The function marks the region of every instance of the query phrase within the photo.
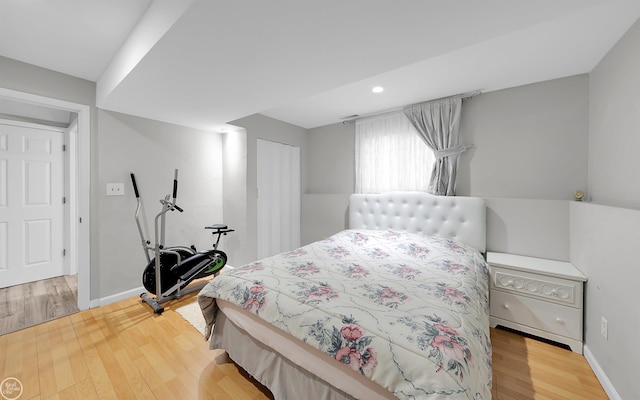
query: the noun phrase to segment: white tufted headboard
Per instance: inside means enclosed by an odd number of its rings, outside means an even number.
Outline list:
[[[389,192],[380,194],[354,194],[350,195],[349,212],[349,229],[394,229],[454,239],[472,246],[484,254],[486,250],[486,212],[484,200],[476,197],[450,196],[436,196],[423,192]]]

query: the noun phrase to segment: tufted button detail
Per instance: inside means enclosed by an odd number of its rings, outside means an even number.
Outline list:
[[[404,229],[410,232],[451,237],[470,244],[476,247],[482,251],[486,251],[486,240],[484,236],[486,229],[485,220],[486,210],[483,200],[476,198],[457,197],[449,196],[435,196],[422,192],[389,192],[389,193],[365,195],[360,193],[352,195],[349,205],[349,227],[356,229]],[[446,226],[445,232],[441,229]]]

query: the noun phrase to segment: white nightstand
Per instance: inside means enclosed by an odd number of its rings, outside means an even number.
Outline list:
[[[490,327],[502,326],[568,345],[574,352],[582,354],[583,348],[583,285],[588,279],[570,263],[558,261],[493,252],[487,252],[487,260],[490,266],[491,279],[490,292]]]

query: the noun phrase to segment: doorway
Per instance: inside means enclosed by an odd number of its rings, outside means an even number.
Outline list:
[[[56,110],[65,110],[77,114],[75,130],[66,133],[71,139],[66,152],[67,158],[63,173],[65,182],[65,200],[68,206],[64,215],[64,223],[67,227],[64,234],[64,248],[66,253],[64,265],[65,271],[77,271],[77,301],[79,310],[89,309],[90,305],[90,125],[90,106],[2,88],[0,88],[0,99],[14,101]]]

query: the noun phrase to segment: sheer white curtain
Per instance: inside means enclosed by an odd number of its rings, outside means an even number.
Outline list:
[[[356,193],[380,193],[393,190],[413,190],[426,191],[429,186],[431,172],[435,159],[433,153],[423,141],[414,127],[402,111],[356,120],[355,148],[356,152]]]
[[[257,211],[257,253],[259,259],[286,251],[292,250],[300,246],[300,182],[301,178],[300,169],[300,148],[293,146],[257,139],[257,182],[258,188]]]

